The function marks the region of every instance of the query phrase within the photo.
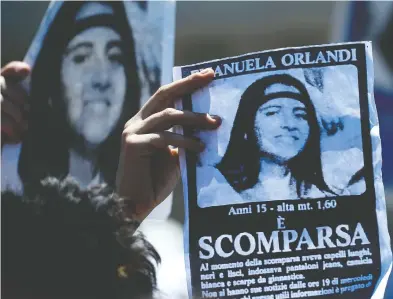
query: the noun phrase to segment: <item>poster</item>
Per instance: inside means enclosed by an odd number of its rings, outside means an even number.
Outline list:
[[[21,190],[23,185],[37,182],[49,175],[60,177],[73,176],[83,186],[106,183],[114,187],[121,142],[121,133],[126,121],[132,117],[143,103],[163,84],[171,83],[174,54],[175,6],[174,1],[162,2],[134,1],[54,1],[50,3],[35,37],[25,57],[25,61],[33,67],[32,74],[24,84],[29,92],[29,130],[22,143],[4,147],[2,151],[2,189]],[[166,217],[170,214],[171,200],[167,200],[154,213]]]
[[[381,171],[381,151],[377,117],[373,95],[373,71],[371,42],[360,42],[266,51],[174,68],[174,80],[179,79],[211,67],[215,72],[215,78],[207,87],[179,101],[177,108],[222,116],[222,124],[218,130],[194,132],[187,128],[181,130],[185,135],[200,138],[206,145],[205,151],[199,155],[181,151],[181,166],[186,210],[185,243],[189,297],[196,298],[282,299],[289,298],[382,298],[391,266],[391,253],[386,220],[386,211]]]

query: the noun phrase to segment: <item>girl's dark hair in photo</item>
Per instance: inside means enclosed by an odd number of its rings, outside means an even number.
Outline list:
[[[81,189],[75,181],[70,179],[60,180],[53,178],[47,178],[38,184],[25,186],[23,195],[18,195],[10,191],[2,193],[1,210],[2,258],[1,297],[5,299],[111,299],[151,299],[156,291],[156,264],[160,263],[160,257],[152,245],[139,233],[135,233],[139,222],[127,217],[129,208],[106,184],[87,189]]]
[[[140,85],[135,54],[133,34],[128,21],[123,2],[117,1],[98,2],[111,7],[114,15],[105,14],[92,16],[75,21],[76,14],[83,5],[91,2],[83,1],[64,1],[46,34],[32,72],[31,78],[29,128],[27,135],[22,144],[19,162],[18,171],[23,184],[36,183],[48,176],[52,176],[60,178],[67,176],[69,169],[69,150],[73,131],[67,123],[66,106],[62,99],[63,92],[60,80],[60,71],[63,52],[71,39],[80,32],[90,27],[99,26],[106,26],[112,28],[121,36],[124,59],[124,65],[126,80],[126,94],[122,111],[117,124],[105,141],[100,146],[97,162],[97,169],[103,176],[104,181],[112,187],[115,183],[115,178],[120,150],[122,131],[127,120],[131,118],[138,111],[140,103]]]
[[[279,74],[269,76],[259,79],[250,85],[242,95],[236,115],[230,137],[229,143],[225,154],[221,161],[216,165],[217,169],[222,173],[230,185],[239,193],[243,191],[254,187],[258,181],[258,177],[261,170],[260,165],[261,152],[258,146],[257,139],[254,127],[255,118],[258,110],[262,105],[270,100],[277,98],[289,98],[297,100],[304,104],[307,112],[307,118],[310,130],[308,139],[303,149],[298,155],[287,162],[288,167],[296,181],[296,189],[299,197],[314,185],[322,191],[331,192],[324,180],[321,165],[320,132],[316,112],[307,90],[302,82],[295,78],[287,74]],[[299,92],[291,92],[285,91],[266,94],[266,89],[275,84],[280,84],[294,88]],[[268,158],[270,153],[265,153]]]

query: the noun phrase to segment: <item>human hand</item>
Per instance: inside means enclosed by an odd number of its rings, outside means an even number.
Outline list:
[[[2,68],[0,72],[0,87],[1,93],[0,97],[1,103],[1,129],[2,145],[6,143],[16,143],[20,142],[23,135],[27,128],[27,93],[20,83],[24,79],[30,74],[30,68],[25,62],[14,61]]]
[[[140,110],[137,114],[126,123],[122,137],[122,144],[116,180],[116,188],[119,195],[125,199],[129,206],[132,217],[140,222],[172,192],[180,177],[178,153],[177,148],[184,148],[198,153],[204,150],[204,144],[199,140],[171,132],[167,130],[177,125],[187,126],[199,130],[210,130],[218,128],[221,123],[221,119],[215,116],[187,111],[182,111],[172,108],[175,100],[193,92],[211,82],[214,77],[214,72],[210,69],[202,73],[198,73],[160,88]]]

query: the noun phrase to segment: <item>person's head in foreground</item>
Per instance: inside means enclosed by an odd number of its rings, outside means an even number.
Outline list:
[[[94,161],[93,170],[103,175],[103,181],[113,186],[120,148],[121,134],[125,124],[138,110],[140,102],[140,86],[135,55],[133,34],[122,2],[86,1],[65,1],[57,13],[44,38],[31,75],[31,106],[28,135],[22,147],[19,172],[24,183],[35,183],[49,175],[64,178],[69,172],[69,158],[71,150],[80,156]]]
[[[139,223],[125,217],[126,205],[108,187],[102,186],[83,191],[71,180],[59,181],[53,178],[48,178],[39,185],[27,187],[23,196],[7,192],[2,195],[2,271],[1,280],[3,299],[48,299],[129,298],[151,298],[156,286],[156,276],[154,264],[160,260],[157,251],[140,235],[133,235]]]
[[[236,191],[240,193],[255,186],[259,181],[260,174],[264,172],[263,165],[267,166],[272,164],[280,166],[290,176],[298,197],[304,196],[313,185],[323,192],[329,190],[323,178],[320,156],[320,132],[315,109],[305,86],[297,79],[287,74],[278,74],[265,77],[256,81],[249,86],[242,95],[231,133],[229,143],[225,155],[217,167]]]

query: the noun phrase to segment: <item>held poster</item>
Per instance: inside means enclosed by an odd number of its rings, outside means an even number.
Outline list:
[[[29,94],[30,111],[29,116],[29,129],[22,143],[4,147],[2,151],[2,189],[21,190],[24,185],[37,182],[49,175],[59,177],[72,176],[84,187],[105,182],[114,187],[120,151],[121,134],[125,124],[161,85],[171,82],[174,53],[175,11],[175,2],[125,1],[51,1],[36,34],[25,57],[25,61],[32,66],[32,73],[26,84]],[[149,217],[166,218],[170,213],[172,200],[167,200]]]
[[[215,72],[215,78],[207,87],[178,101],[178,108],[195,112],[215,114],[223,117],[222,126],[216,131],[192,131],[185,127],[180,130],[183,134],[200,138],[206,145],[205,151],[199,155],[181,151],[181,166],[186,212],[185,235],[185,250],[190,298],[238,298],[247,299],[324,298],[382,298],[391,266],[391,252],[387,230],[385,202],[381,172],[381,153],[377,114],[373,97],[373,72],[371,43],[359,42],[266,51],[174,68],[174,80],[179,79],[211,67]]]

